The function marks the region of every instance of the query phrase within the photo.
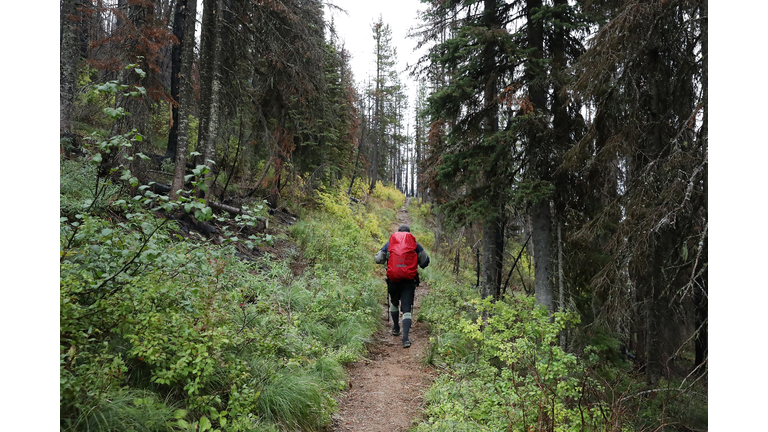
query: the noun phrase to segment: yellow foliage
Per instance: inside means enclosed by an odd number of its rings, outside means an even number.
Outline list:
[[[377,199],[383,201],[393,204],[393,208],[401,208],[405,200],[405,197],[403,193],[390,186],[385,186],[379,181],[378,181],[374,190],[372,196]]]
[[[418,213],[421,218],[426,220],[427,218],[431,216],[431,210],[432,206],[431,203],[423,203],[423,204],[417,207],[417,209]]]
[[[434,233],[430,230],[423,231],[419,229],[413,229],[412,227],[412,232],[418,240],[419,244],[423,247],[428,250],[433,249],[435,241],[435,237]]]
[[[318,190],[317,194],[319,199],[327,213],[335,217],[342,219],[350,219],[352,216],[352,212],[349,206],[347,196],[339,191],[323,192]]]
[[[369,215],[369,217],[364,221],[363,228],[369,235],[375,239],[379,239],[381,235],[381,230],[380,225],[378,219],[375,215]]]

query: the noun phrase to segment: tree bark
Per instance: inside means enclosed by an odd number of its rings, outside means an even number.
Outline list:
[[[171,124],[169,130],[168,140],[166,149],[165,158],[175,158],[178,141],[180,94],[179,90],[182,61],[182,49],[184,42],[186,11],[187,0],[176,0],[173,25],[173,35],[177,38],[177,43],[173,45],[171,52],[171,75],[170,79],[171,107]]]
[[[496,213],[488,216],[483,222],[483,274],[481,290],[481,297],[485,298],[490,296],[497,297],[500,291],[501,275],[501,263],[499,258],[503,256],[503,239],[503,228],[500,214]],[[495,70],[495,48],[492,41],[487,41],[482,51],[483,71],[485,77],[484,98],[484,112],[483,121],[484,137],[489,138],[498,132],[498,105],[496,100],[497,92],[497,78]],[[497,14],[497,0],[484,0],[483,23],[487,31],[494,31],[499,25]],[[495,212],[500,209],[500,195],[493,185],[488,199]],[[497,172],[494,166],[487,167],[483,173],[486,184],[491,184],[497,181]]]
[[[60,137],[66,137],[72,134],[72,115],[74,104],[76,86],[77,68],[80,56],[75,19],[77,11],[77,0],[63,0],[61,8],[61,29],[60,60]]]
[[[536,253],[534,259],[535,285],[535,296],[538,304],[545,306],[549,312],[553,312],[553,290],[551,274],[551,248],[550,244],[551,232],[551,215],[549,198],[542,198],[531,207],[531,217],[533,228],[533,242]],[[543,23],[542,19],[534,19],[534,15],[541,10],[542,0],[530,0],[526,3],[527,31],[528,47],[534,49],[528,62],[525,67],[525,76],[529,89],[530,102],[536,115],[546,110],[546,89],[542,86],[545,71],[541,70],[541,62],[544,52]],[[531,156],[531,167],[536,180],[545,181],[550,180],[550,144],[544,141],[540,132],[534,122],[528,137]]]
[[[220,77],[219,72],[220,62],[221,18],[221,0],[205,0],[205,14],[210,15],[207,39],[211,39],[211,52],[207,62],[211,62],[208,68],[211,73],[210,77],[212,81],[210,92],[210,104],[207,116],[207,129],[203,140],[199,141],[202,148],[203,162],[212,172],[215,155],[215,144],[218,131],[219,119]],[[205,194],[206,199],[210,198],[212,191],[212,183],[209,178],[206,182],[207,187]]]
[[[203,156],[207,142],[208,130],[208,125],[210,117],[214,69],[214,55],[217,39],[216,35],[217,29],[217,22],[219,15],[218,0],[203,0],[203,8],[201,29],[200,46],[200,65],[199,69],[200,79],[200,108],[198,130],[198,145],[196,151],[202,154]],[[204,157],[202,162],[196,156],[196,164],[204,163]]]
[[[183,44],[182,49],[179,92],[180,96],[179,112],[178,145],[176,151],[174,177],[169,196],[173,200],[177,199],[179,190],[183,188],[188,148],[189,114],[191,110],[192,100],[191,74],[192,70],[195,27],[196,5],[196,0],[179,0],[184,5],[180,5],[185,10],[185,27],[184,32],[187,37]]]
[[[483,239],[481,293],[481,298],[492,297],[496,297],[500,286],[500,262],[499,257],[503,250],[499,246],[499,238],[502,237],[500,218],[496,216],[491,219],[484,222],[483,227]]]
[[[534,259],[535,291],[536,302],[541,305],[546,307],[548,311],[553,312],[553,294],[550,264],[551,264],[550,238],[551,234],[551,221],[550,204],[548,200],[542,200],[532,206],[531,211],[531,216],[533,228],[532,238],[536,253]]]

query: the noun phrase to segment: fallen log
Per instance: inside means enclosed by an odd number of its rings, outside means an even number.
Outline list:
[[[239,208],[214,201],[208,201],[206,204],[214,210],[225,211],[234,216],[241,215],[245,215],[250,216],[265,222],[265,226],[268,227],[268,218],[261,216],[256,216]],[[160,194],[165,194],[169,193],[171,188],[170,186],[154,182],[150,187],[153,192]],[[182,196],[189,197],[186,193]]]

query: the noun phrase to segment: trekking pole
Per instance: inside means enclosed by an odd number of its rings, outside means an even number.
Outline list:
[[[388,324],[390,320],[389,320],[391,313],[389,312],[390,296],[388,291],[387,296],[387,302],[385,310],[386,312],[387,318],[387,322]]]

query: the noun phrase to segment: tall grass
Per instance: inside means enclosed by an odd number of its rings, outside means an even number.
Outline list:
[[[126,389],[112,394],[107,398],[102,398],[94,402],[90,409],[84,410],[79,417],[74,420],[73,424],[67,426],[73,430],[88,431],[114,431],[114,432],[131,430],[139,432],[146,432],[165,431],[169,430],[169,425],[174,419],[174,406],[165,401],[161,401],[157,394],[147,391]]]
[[[329,383],[339,378],[339,374],[329,373],[329,369],[340,366],[329,364],[333,361],[323,360],[324,366],[317,368],[303,368],[296,365],[281,366],[278,358],[262,358],[250,362],[254,388],[259,392],[256,408],[262,419],[276,424],[280,429],[289,430],[319,431],[329,422],[335,403],[331,395],[337,388],[329,387]]]

